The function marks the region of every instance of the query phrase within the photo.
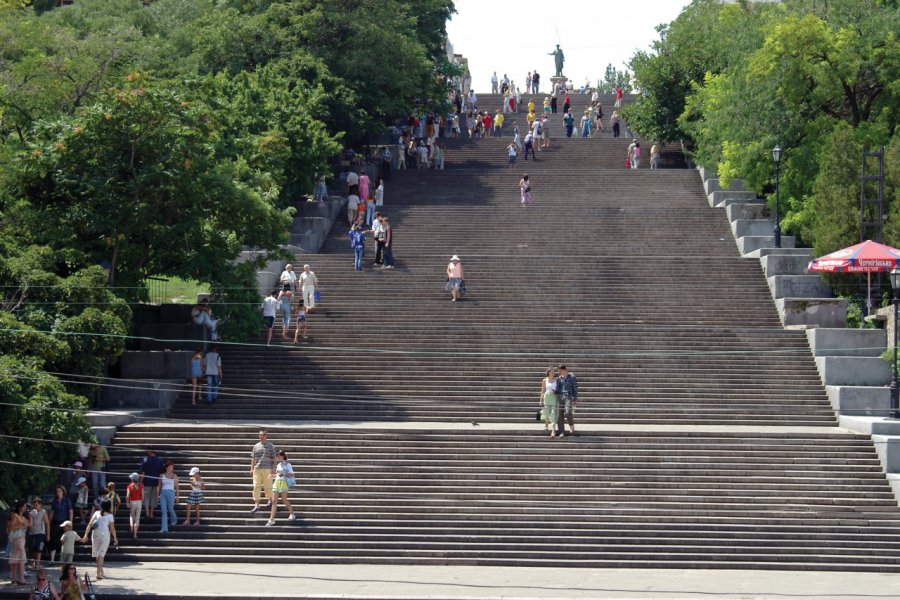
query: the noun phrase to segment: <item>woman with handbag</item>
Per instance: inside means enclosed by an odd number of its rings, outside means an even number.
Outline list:
[[[451,292],[451,301],[455,302],[459,300],[461,295],[464,284],[464,277],[463,268],[461,264],[460,259],[457,255],[452,255],[446,271],[447,279],[446,289]]]
[[[548,368],[546,372],[546,376],[541,383],[541,389],[540,404],[542,407],[542,414],[545,426],[545,431],[550,431],[550,437],[556,437],[557,433],[558,403],[557,377],[553,368]]]
[[[26,511],[27,506],[25,500],[19,500],[9,514],[6,531],[10,546],[8,558],[10,571],[10,583],[15,584],[26,584],[25,574],[26,554],[26,540],[27,532],[31,525],[31,517]]]
[[[93,514],[84,535],[80,540],[81,543],[86,543],[88,539],[88,534],[92,532],[91,538],[92,548],[92,557],[96,558],[97,574],[97,579],[101,581],[104,577],[104,561],[111,539],[118,546],[117,536],[114,525],[114,517],[111,513],[111,501],[104,501],[100,503],[100,510]]]
[[[41,568],[36,570],[36,579],[29,596],[29,600],[60,600],[60,596],[51,582],[49,581],[45,570]]]
[[[526,209],[530,204],[532,200],[531,190],[531,186],[528,174],[524,174],[522,178],[519,183],[521,199],[521,206]]]
[[[269,475],[270,479],[274,478],[272,491],[273,495],[272,505],[269,519],[265,526],[271,526],[275,524],[275,518],[279,497],[289,512],[288,520],[292,521],[296,519],[292,506],[288,498],[288,492],[295,484],[295,476],[291,465],[287,460],[285,451],[279,451],[276,455],[278,462],[274,474]]]

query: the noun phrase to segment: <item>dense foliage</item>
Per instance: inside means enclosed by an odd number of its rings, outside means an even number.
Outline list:
[[[391,118],[417,106],[446,99],[446,76],[453,73],[444,52],[445,23],[453,11],[452,0],[85,0],[59,8],[51,1],[0,0],[0,283],[3,287],[0,317],[0,414],[5,434],[71,441],[87,433],[81,413],[94,388],[84,384],[122,353],[130,315],[126,302],[145,298],[147,275],[172,275],[208,283],[226,307],[234,333],[243,331],[241,324],[256,317],[252,264],[234,262],[244,246],[272,255],[285,240],[295,204],[344,143],[360,142]],[[0,442],[0,455],[35,464],[59,464],[64,452],[53,444]],[[3,468],[0,486],[6,499],[33,490],[53,474],[43,470]]]
[[[597,89],[600,94],[614,94],[617,87],[620,87],[625,94],[630,94],[634,91],[631,73],[626,69],[619,70],[610,63],[606,67],[603,80],[597,81]]]
[[[649,52],[638,52],[630,63],[638,86],[645,96],[625,113],[630,123],[645,135],[662,141],[683,140],[700,164],[715,168],[722,179],[742,178],[749,189],[772,196],[774,171],[771,149],[777,144],[784,148],[780,181],[784,229],[822,254],[858,241],[861,147],[889,145],[895,158],[900,107],[900,17],[897,0],[788,0],[778,3],[749,2],[723,3],[716,0],[695,0],[675,21],[659,28],[661,37]],[[895,214],[898,181],[896,161],[887,160],[886,196],[889,215]],[[900,244],[897,228],[890,219],[884,235],[887,243]]]

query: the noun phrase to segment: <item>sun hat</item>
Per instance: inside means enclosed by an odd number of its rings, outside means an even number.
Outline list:
[[[85,477],[79,477],[76,481],[76,486],[79,486],[83,484],[87,481]]]
[[[193,476],[199,473],[200,471],[200,469],[196,466],[192,468],[191,469],[189,473],[190,476]]]
[[[73,466],[79,468],[83,467],[83,463],[80,461],[75,461],[73,464]]]
[[[137,481],[140,479],[140,475],[136,472],[134,472],[129,475],[129,479],[136,482]]]
[[[460,261],[460,259],[457,255],[453,255],[450,260],[453,261]]]
[[[63,522],[62,522],[60,526],[61,527],[73,527],[72,521],[68,520],[67,520]]]

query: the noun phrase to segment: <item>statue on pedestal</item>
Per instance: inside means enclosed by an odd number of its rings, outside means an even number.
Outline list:
[[[556,45],[556,50],[548,54],[554,56],[555,59],[556,77],[562,77],[562,74],[564,62],[564,55],[561,49],[559,44]]]

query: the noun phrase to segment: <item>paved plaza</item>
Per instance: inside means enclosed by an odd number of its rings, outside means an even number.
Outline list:
[[[298,564],[242,565],[222,563],[158,562],[107,566],[108,577],[97,590],[101,593],[148,594],[185,597],[296,598],[380,598],[402,599],[423,598],[485,599],[504,598],[603,598],[677,599],[700,598],[743,599],[900,599],[900,577],[890,574],[801,571],[771,571],[524,568],[450,567],[426,567],[395,565],[302,565]]]

